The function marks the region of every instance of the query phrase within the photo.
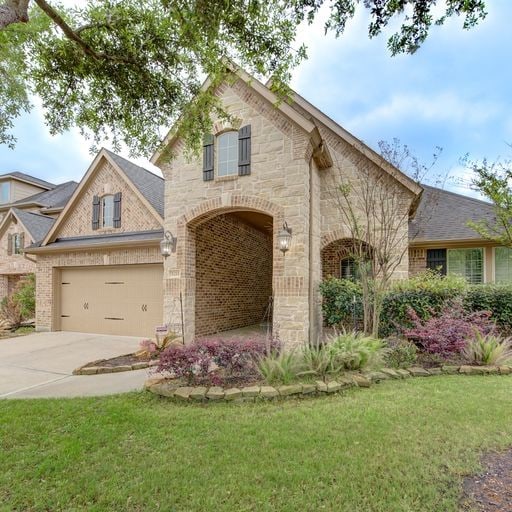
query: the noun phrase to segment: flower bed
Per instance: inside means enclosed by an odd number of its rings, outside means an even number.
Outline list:
[[[161,377],[156,377],[148,379],[145,384],[145,389],[154,394],[180,401],[206,403],[224,401],[236,401],[275,400],[308,396],[317,396],[338,393],[352,387],[369,388],[375,383],[392,379],[398,380],[413,377],[427,377],[444,374],[455,375],[507,375],[512,374],[512,365],[496,366],[471,366],[461,365],[427,369],[420,367],[411,367],[407,369],[396,369],[384,368],[378,371],[362,373],[358,372],[352,372],[329,382],[322,381],[298,383],[278,386],[258,385],[225,388],[218,386],[183,386],[178,380]]]
[[[136,354],[127,354],[108,359],[102,359],[87,363],[73,371],[73,375],[91,375],[109,373],[113,373],[137,370],[153,367],[159,365],[159,360],[157,359],[146,357],[141,357]]]

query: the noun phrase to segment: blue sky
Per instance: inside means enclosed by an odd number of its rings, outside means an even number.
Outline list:
[[[512,139],[512,68],[509,64],[512,35],[509,25],[512,14],[512,3],[505,0],[488,1],[488,17],[480,26],[469,31],[461,30],[462,20],[450,20],[444,27],[435,27],[424,46],[415,54],[391,57],[386,47],[386,35],[371,40],[367,38],[367,15],[360,9],[342,37],[324,36],[321,18],[314,26],[301,30],[299,37],[309,48],[309,59],[296,70],[291,84],[297,91],[345,128],[374,148],[379,140],[401,139],[423,161],[430,162],[435,146],[441,146],[443,151],[436,167],[435,173],[461,177],[468,182],[467,172],[459,164],[459,158],[468,153],[473,159],[507,157],[511,151],[507,145]],[[17,121],[15,131],[18,141],[15,151],[0,145],[0,172],[19,170],[53,181],[79,180],[92,160],[87,143],[76,130],[53,138],[48,133],[39,107]],[[454,191],[470,194],[468,187],[448,181],[446,186]],[[152,168],[146,160],[139,159],[138,163]]]

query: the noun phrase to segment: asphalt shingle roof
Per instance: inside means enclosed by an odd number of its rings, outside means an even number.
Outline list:
[[[422,185],[424,189],[415,217],[409,224],[409,241],[463,240],[478,240],[482,237],[468,226],[466,222],[485,220],[493,222],[495,218],[493,205],[484,201],[430,186]]]
[[[105,149],[109,155],[123,171],[145,198],[163,218],[164,214],[164,179],[158,176],[144,168],[137,165],[110,151]]]
[[[20,179],[48,189],[52,189],[57,186],[54,184],[19,171],[14,171],[0,175],[0,179],[9,177],[18,178]]]
[[[57,208],[64,207],[79,184],[73,181],[70,181],[65,183],[61,184],[50,190],[41,192],[14,202],[12,206],[30,203],[34,203],[49,208]]]
[[[12,208],[12,210],[29,232],[32,239],[37,243],[43,239],[53,225],[56,220],[51,217],[38,214],[38,213],[21,210],[17,208]]]

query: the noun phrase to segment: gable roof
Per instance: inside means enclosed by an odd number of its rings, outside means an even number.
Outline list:
[[[139,198],[145,206],[154,216],[159,222],[163,224],[164,205],[164,180],[146,169],[140,167],[112,152],[103,147],[98,153],[61,213],[52,227],[41,242],[40,246],[45,246],[51,242],[55,241],[58,228],[65,220],[69,215],[82,192],[94,177],[95,173],[103,159],[110,163],[120,176],[134,192]]]
[[[17,207],[33,205],[44,207],[46,209],[56,209],[63,208],[71,196],[78,185],[75,181],[70,181],[56,186],[52,189],[44,191],[38,193],[24,198],[9,204],[1,205],[0,209],[6,209],[12,206]]]
[[[104,150],[117,164],[124,172],[145,198],[163,218],[164,214],[164,179],[160,177],[148,170],[135,164],[124,158],[106,149]]]
[[[15,208],[11,208],[8,213],[4,218],[0,225],[0,232],[2,232],[11,220],[11,217],[15,217],[17,221],[21,224],[31,237],[34,243],[41,241],[46,235],[56,220],[51,217],[33,212],[26,211]]]
[[[386,172],[417,196],[422,192],[421,186],[387,161],[299,95],[292,90],[292,103],[284,102],[274,94],[269,87],[270,81],[264,84],[233,63],[228,62],[226,66],[228,70],[239,78],[254,91],[269,102],[292,122],[303,129],[309,136],[314,147],[313,157],[322,170],[332,165],[329,149],[323,140],[317,125],[317,121],[323,124]],[[150,160],[152,164],[157,164],[167,148],[177,140],[177,129],[175,125],[169,131],[162,143],[152,156]],[[202,87],[203,91],[211,86],[211,82],[207,78]]]
[[[460,240],[475,241],[482,240],[481,236],[467,225],[468,220],[477,221],[486,220],[491,222],[495,221],[494,207],[491,203],[434,187],[423,185],[424,190],[415,217],[409,224],[409,241],[414,244],[429,241],[450,241]]]
[[[56,187],[56,185],[54,184],[19,171],[15,171],[7,173],[0,175],[0,180],[2,180],[10,178],[26,182],[48,190]]]

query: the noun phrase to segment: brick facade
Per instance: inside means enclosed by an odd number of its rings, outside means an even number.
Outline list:
[[[413,276],[426,270],[426,254],[427,250],[424,248],[409,248],[409,275]]]
[[[261,231],[239,219],[232,214],[218,216],[203,223],[196,228],[196,307],[195,314],[196,336],[200,336],[261,323],[272,294],[272,238],[270,234]]]
[[[133,190],[106,159],[101,159],[91,181],[74,204],[72,210],[59,227],[58,237],[71,237],[135,231],[153,230],[161,228],[161,224],[155,216],[150,213],[147,208]],[[96,195],[100,197],[104,195],[117,193],[122,192],[122,219],[120,228],[101,228],[97,230],[92,230],[92,209],[93,197]]]

